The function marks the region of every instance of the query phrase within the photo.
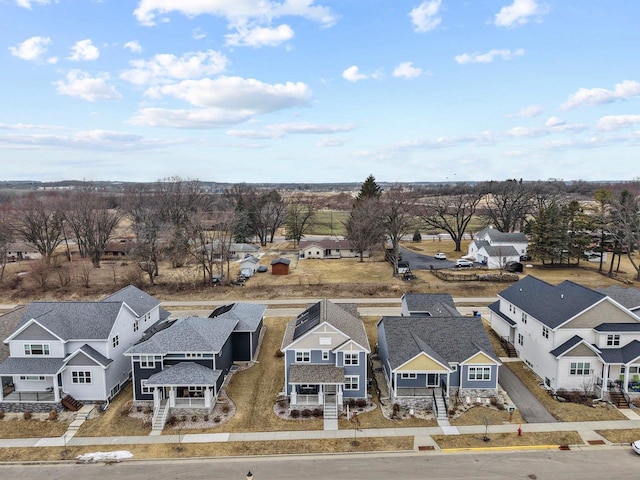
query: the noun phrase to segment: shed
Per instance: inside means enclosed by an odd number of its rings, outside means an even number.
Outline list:
[[[271,262],[272,275],[289,275],[289,268],[291,261],[283,257],[276,259]]]

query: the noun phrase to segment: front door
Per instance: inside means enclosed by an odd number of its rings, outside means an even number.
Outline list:
[[[428,374],[427,375],[427,387],[438,387],[439,385],[439,375],[437,374],[430,373]]]

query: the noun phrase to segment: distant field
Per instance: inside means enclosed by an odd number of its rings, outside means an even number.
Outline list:
[[[349,212],[345,211],[321,210],[316,215],[314,224],[308,234],[313,235],[344,236],[345,232],[344,223],[348,220]]]

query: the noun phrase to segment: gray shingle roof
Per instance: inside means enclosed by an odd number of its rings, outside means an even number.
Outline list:
[[[519,256],[518,252],[512,245],[506,246],[502,246],[498,245],[498,246],[493,245],[485,247],[484,248],[488,255],[492,257],[499,256],[508,256],[506,257],[515,256]]]
[[[343,304],[339,305],[325,299],[313,305],[308,308],[308,310],[320,305],[320,320],[318,324],[325,322],[325,321],[336,328],[358,344],[370,351],[370,346],[363,323],[358,317],[352,314],[353,308],[348,306],[350,304]],[[282,348],[284,349],[294,341],[294,336],[296,319],[292,319],[287,325],[283,339]]]
[[[604,323],[597,326],[593,329],[599,332],[640,332],[640,321],[635,323]]]
[[[146,382],[147,385],[178,386],[214,386],[221,374],[221,370],[214,370],[193,362],[180,362],[161,371],[151,376]]]
[[[327,384],[344,383],[345,379],[344,368],[333,365],[301,365],[291,365],[289,372],[289,384]]]
[[[105,298],[102,302],[125,302],[136,314],[139,318],[160,304],[160,301],[149,295],[131,284]]]
[[[281,258],[275,259],[271,261],[271,265],[279,264],[283,264],[288,265],[292,262],[289,259],[282,257]]]
[[[244,331],[255,332],[264,316],[266,309],[265,305],[241,302],[233,304],[231,308],[220,315],[211,318],[224,318],[238,320],[234,331]]]
[[[20,328],[29,321],[33,319],[64,340],[87,340],[92,339],[103,340],[108,338],[114,323],[122,306],[122,301],[102,301],[100,302],[33,302],[24,309],[24,314],[16,329]]]
[[[550,353],[556,357],[556,358],[570,350],[575,346],[583,341],[584,339],[578,335],[575,335],[566,341],[562,344],[551,351]]]
[[[0,364],[0,375],[53,375],[58,373],[63,366],[64,358],[38,358],[10,357]]]
[[[499,309],[500,301],[496,301],[488,306],[489,309],[507,323],[512,326],[516,325],[516,322],[508,317],[502,313],[501,313]]]
[[[107,366],[114,361],[104,356],[99,352],[90,346],[85,344],[79,349],[85,353],[98,362],[103,366]]]
[[[16,328],[23,316],[24,311],[24,307],[20,306],[9,312],[0,316],[0,362],[9,356],[10,351],[9,346],[1,342],[8,338],[11,334],[15,332]]]
[[[492,243],[498,242],[503,243],[527,243],[528,239],[524,233],[512,232],[514,233],[505,232],[501,232],[494,228],[487,227],[478,232],[476,235],[478,237],[482,236],[486,234],[490,238]]]
[[[174,352],[192,352],[215,353],[219,352],[233,331],[239,320],[232,318],[218,318],[186,317],[175,321],[170,327],[158,332],[149,339],[133,346],[128,350],[126,354],[151,354],[164,355]]]
[[[499,296],[551,328],[555,328],[602,300],[605,295],[569,281],[565,281],[555,286],[531,276],[526,276],[500,293]]]
[[[498,362],[498,358],[494,351],[480,317],[411,317],[382,317],[379,323],[383,323],[389,355],[389,362],[393,370],[423,352],[428,354],[446,365],[453,363],[460,363],[481,351]]]
[[[608,296],[625,307],[631,310],[640,308],[640,289],[632,288],[627,288],[616,285],[605,288],[598,289],[598,292]]]
[[[407,293],[402,296],[402,302],[406,304],[409,312],[423,313],[427,312],[432,316],[457,316],[461,314],[456,309],[455,304],[451,295],[446,293],[427,294],[417,293]]]
[[[637,360],[640,356],[640,341],[635,340],[620,348],[609,349],[605,348],[601,349],[600,357],[607,363],[616,364],[628,364]]]

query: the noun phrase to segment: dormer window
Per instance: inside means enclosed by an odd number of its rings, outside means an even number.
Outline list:
[[[34,356],[46,356],[50,355],[50,346],[47,344],[24,344],[24,351],[25,355]]]
[[[607,335],[607,339],[606,344],[608,346],[619,346],[620,344],[620,335],[618,334],[613,334],[611,335]]]

